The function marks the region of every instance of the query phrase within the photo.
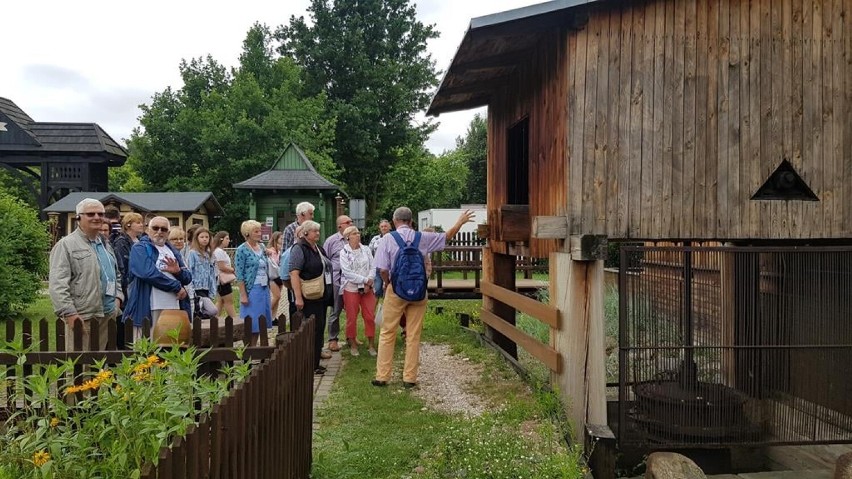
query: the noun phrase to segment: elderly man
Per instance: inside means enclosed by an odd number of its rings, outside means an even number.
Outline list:
[[[296,220],[285,228],[283,232],[284,239],[283,240],[283,248],[286,249],[293,245],[296,238],[295,231],[298,226],[305,221],[309,220],[313,220],[315,208],[314,205],[308,202],[301,202],[296,207]]]
[[[115,320],[124,298],[120,285],[121,277],[117,261],[111,246],[100,234],[105,212],[104,205],[98,200],[87,198],[76,205],[77,229],[56,243],[50,254],[49,294],[55,313],[66,322],[66,351],[74,350],[73,339],[73,327],[80,320],[83,331],[82,350],[90,350],[91,320],[98,320],[98,347],[106,350],[109,333],[109,322]]]
[[[463,212],[452,227],[445,233],[424,232],[418,233],[412,229],[412,212],[407,206],[395,209],[393,220],[396,231],[392,234],[386,235],[380,242],[375,259],[376,266],[379,270],[386,287],[377,363],[377,372],[372,384],[376,386],[386,386],[391,377],[397,328],[403,315],[407,318],[406,335],[406,349],[403,376],[404,388],[416,387],[419,364],[420,337],[427,304],[427,298],[417,301],[406,301],[394,292],[390,273],[399,259],[398,254],[401,249],[393,235],[399,235],[400,241],[407,245],[414,245],[416,235],[421,235],[417,248],[424,259],[432,252],[444,250],[447,241],[453,238],[465,223],[472,221],[474,214],[469,210]]]
[[[382,238],[390,232],[391,228],[390,222],[386,219],[382,219],[379,224],[379,229],[380,233],[374,236],[371,240],[369,244],[370,251],[374,256],[378,248],[379,243]]]
[[[190,304],[185,286],[191,282],[192,278],[179,253],[167,240],[171,224],[166,217],[156,216],[149,221],[147,231],[131,249],[128,265],[129,297],[124,316],[125,320],[132,320],[134,325],[134,341],[142,336],[143,319],[150,318],[152,331],[163,310],[182,309],[191,317]]]
[[[323,246],[324,251],[331,261],[333,269],[333,274],[334,302],[331,313],[328,318],[329,350],[334,351],[340,351],[338,339],[340,326],[339,317],[343,308],[342,291],[340,291],[341,277],[340,254],[344,247],[348,241],[342,236],[342,232],[347,228],[353,224],[352,219],[346,215],[342,215],[337,218],[337,232],[333,235],[327,238]]]

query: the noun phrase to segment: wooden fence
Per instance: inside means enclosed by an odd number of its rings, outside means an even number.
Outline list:
[[[142,479],[203,478],[226,479],[309,478],[311,462],[313,358],[314,321],[306,321],[295,333],[280,337],[270,359],[253,368],[248,380],[237,386],[206,416],[182,438],[175,438],[170,447],[161,450],[157,467],[143,472]]]
[[[142,478],[308,478],[311,465],[311,441],[314,320],[304,321],[300,312],[291,317],[290,332],[286,331],[286,318],[280,316],[274,343],[270,344],[265,318],[261,317],[259,346],[245,348],[242,360],[259,361],[243,384],[238,385],[207,415],[198,418],[198,425],[190,429],[185,437],[177,438],[161,450],[158,465],[149,467]],[[18,328],[15,321],[5,321],[6,342],[20,340],[25,348],[32,348],[22,364],[14,354],[0,354],[0,373],[6,385],[0,389],[0,420],[23,406],[13,401],[15,389],[24,385],[8,378],[17,377],[16,368],[20,366],[24,377],[30,376],[35,368],[69,359],[77,359],[73,378],[65,378],[52,389],[58,396],[68,382],[81,383],[83,366],[103,359],[107,365],[117,364],[132,351],[115,349],[116,325],[111,322],[108,345],[99,345],[96,332],[90,335],[90,351],[66,351],[64,321],[41,319],[34,330],[31,320],[23,320]],[[252,328],[241,320],[228,317],[224,321],[195,319],[190,343],[205,350],[200,372],[215,372],[219,362],[239,360],[233,346],[242,338],[248,344]],[[83,336],[82,325],[78,321],[73,331],[74,349],[81,349]],[[132,337],[132,323],[127,323],[126,337]],[[90,331],[98,331],[94,320]],[[147,324],[142,333],[147,335]]]

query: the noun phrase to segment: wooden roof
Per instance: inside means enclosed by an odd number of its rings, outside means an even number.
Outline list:
[[[343,192],[340,188],[320,175],[302,150],[298,146],[291,142],[285,149],[270,169],[253,177],[233,185],[237,189],[299,190],[338,190]]]
[[[11,162],[19,164],[36,163],[53,158],[61,161],[73,157],[100,158],[107,161],[110,166],[124,164],[128,152],[96,123],[36,122],[13,102],[8,99],[0,97],[0,158],[5,162]]]
[[[495,90],[505,84],[506,78],[512,74],[522,60],[528,58],[538,41],[540,33],[562,25],[577,28],[583,25],[588,17],[587,10],[581,7],[601,0],[556,0],[472,19],[469,27],[427,110],[427,115],[437,116],[442,113],[470,109],[488,104]]]
[[[75,211],[76,205],[85,198],[92,198],[105,203],[113,201],[128,205],[142,212],[161,212],[165,211],[188,212],[195,212],[203,205],[210,216],[222,216],[225,212],[218,202],[212,192],[158,192],[136,193],[100,192],[73,192],[47,207],[44,212],[66,213]]]

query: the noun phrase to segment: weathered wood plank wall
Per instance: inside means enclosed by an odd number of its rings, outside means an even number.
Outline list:
[[[613,239],[770,239],[852,238],[852,23],[852,0],[648,0],[598,3],[584,29],[542,33],[539,45],[489,104],[489,161],[488,184],[489,223],[499,238],[496,213],[507,197],[506,131],[527,115],[530,120],[530,215],[568,215],[571,234],[604,234]],[[749,200],[783,160],[787,158],[818,197],[820,202]],[[531,240],[529,253],[540,257],[559,249],[559,242]],[[492,241],[495,252],[507,252],[506,244]]]
[[[852,40],[852,0],[651,0],[601,4],[584,29],[567,34],[567,172],[567,212],[572,233],[606,234],[611,238],[663,239],[812,238],[852,238]],[[821,201],[817,202],[749,200],[784,158],[790,161]],[[531,215],[561,214],[559,205],[539,203],[559,201],[552,175],[560,173],[556,167],[540,167],[531,172],[530,182],[536,195],[530,206]],[[559,77],[530,64],[525,70],[548,79]],[[560,136],[560,124],[548,126],[550,136]],[[552,163],[563,163],[558,156],[550,156]],[[519,94],[515,107],[524,106]]]

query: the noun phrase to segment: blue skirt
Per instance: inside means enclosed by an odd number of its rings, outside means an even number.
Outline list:
[[[240,316],[244,319],[250,316],[252,319],[252,333],[256,334],[260,332],[259,323],[256,319],[262,316],[266,318],[266,324],[268,329],[272,327],[271,298],[268,286],[264,285],[254,284],[248,294],[248,304],[244,305],[240,304]]]

